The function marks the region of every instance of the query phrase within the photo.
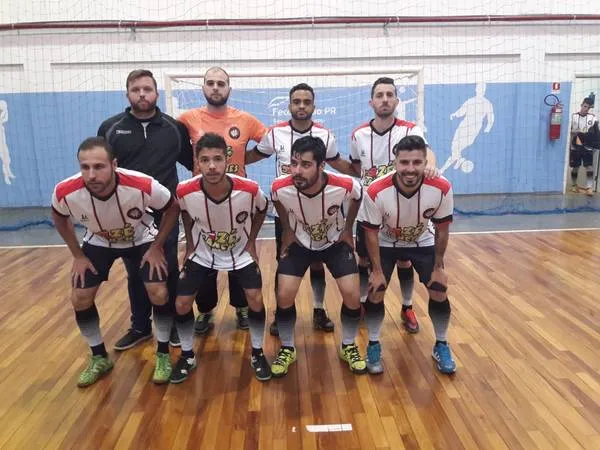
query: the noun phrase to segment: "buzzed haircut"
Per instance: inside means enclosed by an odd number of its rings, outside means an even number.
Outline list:
[[[219,71],[225,74],[226,76],[226,81],[229,86],[230,82],[230,78],[228,72],[224,69],[218,66],[214,66],[208,69],[207,69],[204,75],[204,80],[210,71]]]
[[[397,90],[393,79],[389,77],[381,77],[376,80],[372,86],[371,93],[371,98],[373,98],[376,87],[381,84],[388,84],[393,86],[395,94],[397,95]]]
[[[144,77],[148,77],[152,79],[155,89],[157,89],[157,83],[152,72],[150,70],[142,69],[136,69],[129,73],[129,74],[126,81],[126,89],[128,90],[130,84],[137,80],[138,79]]]
[[[83,140],[79,146],[77,152],[78,157],[81,152],[91,150],[95,148],[99,147],[105,150],[107,154],[109,161],[113,161],[115,159],[115,155],[111,145],[101,136],[96,136],[92,137],[89,137]]]
[[[210,132],[203,135],[197,142],[195,146],[195,156],[198,157],[201,150],[208,148],[214,148],[221,149],[226,157],[227,155],[227,145],[224,138],[220,134]]]

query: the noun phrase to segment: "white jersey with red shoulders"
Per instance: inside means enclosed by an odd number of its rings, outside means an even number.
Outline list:
[[[107,198],[98,198],[87,189],[81,174],[74,175],[57,184],[52,195],[52,207],[56,213],[65,217],[69,216],[87,228],[83,241],[96,246],[115,248],[127,248],[153,241],[157,233],[152,217],[146,208],[161,211],[169,207],[173,199],[170,191],[153,178],[140,172],[116,168],[116,188]]]
[[[571,131],[575,133],[579,132],[583,133],[587,133],[597,119],[593,113],[587,113],[586,115],[582,115],[577,112],[572,115],[571,127]]]
[[[435,236],[432,222],[438,224],[452,221],[453,209],[453,191],[450,182],[444,177],[423,180],[420,188],[410,195],[405,194],[398,185],[395,171],[374,181],[368,188],[364,197],[358,219],[367,229],[379,231],[379,247],[418,247],[433,246],[435,242]]]
[[[194,252],[189,258],[200,265],[213,269],[230,271],[243,268],[254,261],[245,249],[251,229],[252,218],[256,212],[265,212],[269,202],[255,181],[231,174],[226,174],[231,186],[229,194],[223,199],[216,201],[207,194],[204,188],[201,174],[181,183],[177,186],[177,196],[181,209],[189,214],[194,222],[192,229]]]
[[[362,200],[362,187],[358,181],[349,176],[324,171],[326,181],[320,191],[310,196],[301,192],[294,186],[292,176],[288,175],[280,177],[273,181],[271,189],[271,200],[280,202],[287,212],[289,223],[299,242],[308,249],[315,250],[324,250],[335,243],[339,237],[345,225],[345,219],[342,213],[342,205],[346,200],[353,199],[358,201]]]
[[[310,128],[304,131],[299,131],[293,127],[291,121],[279,123],[269,128],[268,132],[263,137],[255,149],[262,155],[268,157],[275,153],[276,157],[276,177],[290,173],[291,155],[291,149],[294,142],[299,139],[306,136],[312,136],[321,139],[326,147],[326,161],[331,161],[339,158],[334,134],[328,129],[318,123],[313,122]]]
[[[404,137],[410,135],[416,135],[425,139],[422,129],[414,123],[398,119],[386,130],[380,133],[373,126],[373,120],[361,125],[354,130],[351,137],[351,147],[350,158],[352,162],[361,164],[361,178],[363,186],[369,186],[372,181],[394,170],[394,155],[392,151],[393,147],[397,143]]]

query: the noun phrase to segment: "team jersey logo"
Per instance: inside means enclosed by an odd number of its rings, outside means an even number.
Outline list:
[[[435,213],[435,209],[433,208],[428,208],[430,209],[426,209],[423,213],[423,217],[426,219],[430,219]]]
[[[416,242],[425,229],[425,225],[422,223],[417,224],[419,225],[413,226],[408,226],[399,228],[385,227],[385,234],[386,234],[393,239],[399,240],[407,242]]]
[[[243,211],[236,215],[236,222],[239,224],[241,224],[245,222],[248,217],[249,213],[247,211]]]
[[[201,234],[202,238],[208,247],[215,250],[225,251],[229,251],[233,249],[240,240],[241,238],[237,236],[237,229],[234,229],[229,232],[221,231],[214,231],[208,232],[202,231]]]
[[[280,170],[282,174],[289,174],[290,172],[290,165],[288,164],[281,164],[280,166]]]
[[[339,210],[339,206],[337,205],[331,205],[327,210],[327,214],[330,216],[332,216],[336,214]]]
[[[229,129],[229,136],[233,139],[237,140],[240,137],[241,133],[239,128],[235,126],[234,126]]]
[[[126,214],[129,218],[136,220],[140,219],[141,218],[143,214],[141,210],[139,208],[135,207],[130,209],[129,209]]]
[[[365,170],[363,174],[363,185],[367,186],[373,181],[378,178],[383,176],[393,171],[395,168],[393,163],[388,163],[390,164],[384,165],[374,166],[369,169]]]
[[[328,231],[331,228],[332,224],[327,222],[326,220],[322,220],[322,221],[318,223],[313,225],[303,224],[303,229],[310,237],[314,241],[321,241],[326,239]]]
[[[112,243],[125,242],[133,242],[135,234],[135,230],[131,224],[127,223],[123,228],[119,228],[97,232],[95,234],[100,237],[103,238]]]

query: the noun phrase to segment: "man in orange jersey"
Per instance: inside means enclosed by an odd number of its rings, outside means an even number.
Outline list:
[[[193,145],[207,132],[216,133],[224,137],[227,144],[227,155],[228,161],[227,172],[244,177],[246,173],[245,168],[245,153],[249,140],[259,142],[268,129],[256,118],[250,114],[227,105],[228,98],[231,92],[229,76],[225,70],[219,67],[212,67],[207,70],[204,77],[203,92],[207,102],[206,106],[187,111],[180,116],[178,120],[186,126],[189,132]],[[211,321],[212,316],[211,312],[218,302],[216,282],[216,277],[207,280],[207,284],[197,291],[204,296],[201,303],[197,298],[197,305],[200,313],[195,324],[196,333],[203,334],[209,331],[213,325]],[[243,290],[235,277],[229,277],[230,304],[236,308],[237,326],[241,329],[248,329],[248,307]],[[198,175],[197,165],[194,164],[194,175]]]

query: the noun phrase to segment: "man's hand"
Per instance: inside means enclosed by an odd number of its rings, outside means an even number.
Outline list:
[[[98,273],[96,269],[90,260],[86,256],[82,256],[74,259],[71,271],[72,285],[76,288],[85,288],[85,274],[86,270],[90,270],[93,274],[97,275]]]
[[[281,245],[280,258],[282,259],[286,257],[287,256],[290,245],[294,243],[296,239],[294,233],[290,230],[285,230],[282,232]]]
[[[258,255],[256,248],[254,239],[253,241],[248,241],[246,245],[244,250],[248,252],[256,264],[260,263],[259,262]]]
[[[141,269],[148,262],[150,269],[149,279],[153,281],[155,272],[159,279],[166,279],[168,273],[168,269],[167,262],[165,257],[163,248],[157,245],[151,244],[149,248],[143,256],[141,260],[140,267]]]
[[[341,233],[337,241],[338,242],[344,242],[348,244],[353,251],[354,249],[354,241],[353,236],[351,231],[344,229]]]
[[[435,167],[430,166],[426,166],[424,170],[424,177],[428,179],[436,178],[440,176],[440,171]]]
[[[438,292],[443,292],[447,289],[448,283],[448,277],[446,273],[442,267],[438,267],[433,270],[429,283],[427,284],[427,288]]]
[[[369,277],[368,286],[368,290],[370,293],[374,293],[385,288],[386,284],[385,278],[383,272],[379,271],[372,271]]]

